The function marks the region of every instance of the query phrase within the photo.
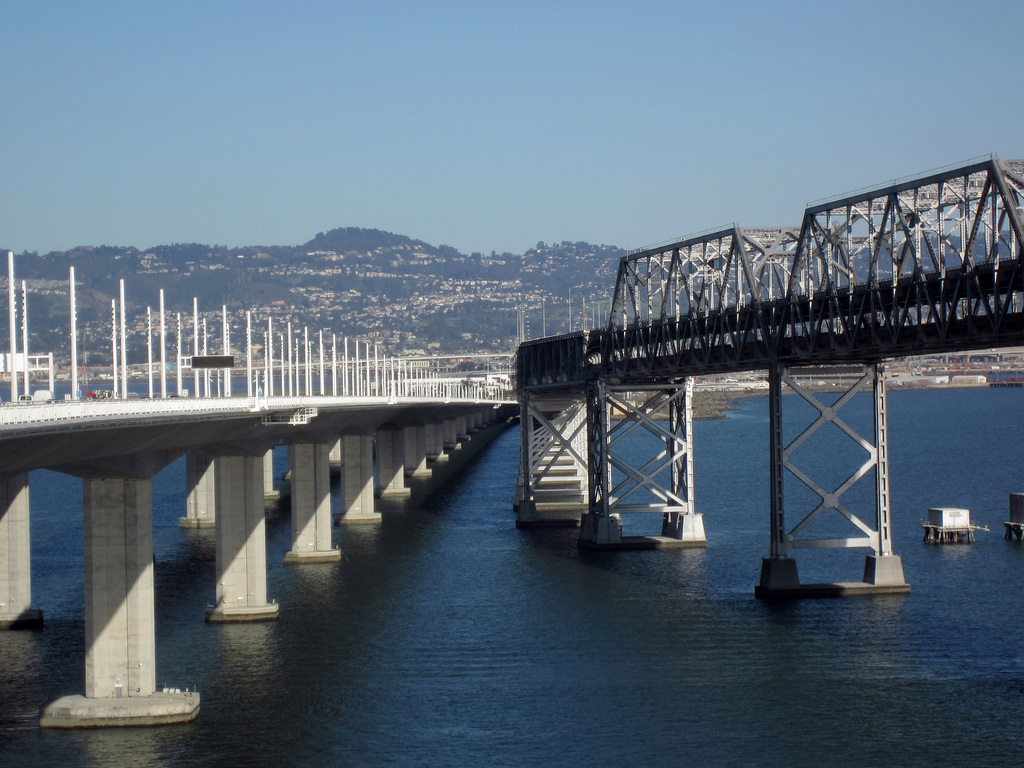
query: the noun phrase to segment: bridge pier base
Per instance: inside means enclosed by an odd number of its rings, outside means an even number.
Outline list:
[[[0,629],[16,629],[40,627],[43,621],[42,611],[31,607],[31,566],[29,480],[28,473],[20,473],[0,480]]]
[[[321,443],[296,443],[289,446],[289,462],[291,480],[292,547],[284,556],[284,562],[290,564],[307,563],[338,562],[342,556],[339,548],[332,548],[331,533],[331,515],[329,445]]]
[[[762,563],[761,580],[753,592],[760,598],[829,597],[861,594],[904,593],[911,590],[904,577],[901,559],[892,553],[892,535],[890,518],[886,399],[884,369],[878,365],[863,366],[853,384],[832,402],[825,404],[800,384],[785,366],[775,365],[769,369],[770,478],[771,500],[770,509],[771,553]],[[797,466],[791,454],[820,428],[831,424],[859,445],[867,453],[867,460],[833,491],[823,488]],[[862,581],[809,584],[800,584],[791,552],[801,548],[844,548],[865,547],[874,550],[866,558]],[[817,416],[788,446],[783,442],[782,385],[787,385],[817,411]],[[819,502],[793,528],[787,529],[784,512],[784,480],[787,471],[819,497]],[[873,440],[863,437],[841,418],[839,411],[858,392],[867,387],[873,392]],[[859,479],[870,474],[874,476],[874,526],[864,521],[843,504],[841,497]],[[857,531],[828,537],[808,538],[804,532],[830,509],[840,514]]]
[[[212,623],[264,621],[278,619],[279,605],[267,602],[266,569],[265,508],[263,498],[263,452],[255,456],[219,456],[216,460],[217,509],[216,544],[216,604],[206,608],[206,621]]]
[[[608,515],[602,515],[591,513],[586,513],[581,516],[579,542],[580,547],[598,549],[619,548],[623,543],[621,528],[621,518],[618,514]]]
[[[372,436],[364,435],[343,435],[342,440],[342,486],[343,512],[335,521],[339,524],[372,524],[381,522],[381,514],[374,511]]]
[[[85,575],[85,695],[64,696],[48,704],[41,711],[40,726],[62,728],[167,724],[192,720],[198,715],[200,699],[198,692],[156,691],[151,483],[150,479],[86,479],[84,483]]]
[[[707,542],[703,519],[703,515],[699,513],[690,514],[672,513],[666,513],[663,520],[662,533],[663,537],[677,540],[682,543],[697,547],[707,547]]]
[[[179,518],[179,527],[188,529],[214,528],[216,524],[216,489],[214,457],[203,450],[195,449],[186,452],[186,477],[187,483],[186,516]]]
[[[865,584],[881,587],[892,586],[909,588],[905,580],[901,557],[892,554],[883,556],[870,555],[866,556],[863,580]]]

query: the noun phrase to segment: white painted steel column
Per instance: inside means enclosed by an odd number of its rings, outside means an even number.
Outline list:
[[[29,479],[27,472],[0,479],[0,629],[39,626],[42,622],[42,612],[31,607],[31,565]]]
[[[27,282],[22,280],[22,349],[24,357],[24,394],[30,395],[29,347],[28,342],[29,337],[28,326],[27,289]],[[116,370],[114,374],[116,378]]]
[[[204,356],[208,354],[208,336],[207,317],[202,318],[202,353]],[[210,369],[204,368],[202,371],[204,394],[205,397],[209,398],[211,394]]]
[[[199,322],[197,298],[194,296],[193,303],[193,358],[199,355]],[[195,368],[193,359],[192,370],[193,368],[193,397],[200,397],[200,375],[198,369]]]
[[[165,299],[164,290],[160,288],[159,295],[160,329],[160,379],[161,389],[160,394],[161,398],[167,398],[166,363],[166,332]]]
[[[14,272],[14,257],[12,251],[8,251],[8,282],[9,316],[10,375],[11,387],[11,402],[16,403],[19,398],[19,392],[16,361],[18,352],[17,345],[17,305]]]
[[[273,350],[272,341],[273,337],[272,318],[268,317],[267,321],[268,325],[265,340],[265,379],[266,397],[274,397],[273,362]]]
[[[252,377],[252,364],[251,311],[247,310],[246,315],[246,374],[247,396],[252,397],[254,393]]]
[[[69,274],[70,325],[71,357],[71,371],[72,399],[78,399],[79,395],[77,343],[77,319],[75,273],[74,267],[70,267]]]
[[[323,332],[322,329],[319,333],[319,393],[322,397],[326,394],[325,387],[325,366],[323,340]]]
[[[290,319],[287,324],[287,360],[287,379],[288,383],[287,388],[287,396],[294,396],[293,385],[294,377],[293,366],[292,343],[292,327]]]
[[[126,329],[127,322],[126,317],[125,286],[125,282],[122,278],[119,282],[120,314],[120,349],[121,389],[123,397],[127,398],[128,392],[128,387]]]
[[[332,336],[332,396],[338,397],[338,382],[337,359],[337,338],[335,332]]]
[[[153,366],[152,341],[152,326],[151,307],[147,307],[147,372],[148,390],[149,398],[153,400],[154,392],[154,383],[152,367]]]
[[[343,387],[343,396],[349,396],[349,364],[348,341],[347,337],[344,337],[344,364]]]
[[[231,355],[230,338],[230,332],[226,305],[222,305],[222,320],[223,354],[226,356]],[[223,369],[224,382],[223,396],[230,398],[232,395],[232,369],[230,367]]]
[[[111,343],[112,357],[111,375],[112,387],[112,393],[115,398],[117,397],[119,388],[118,384],[117,367],[117,314],[116,301],[111,299],[112,321]]]
[[[182,396],[183,389],[182,356],[182,315],[178,311],[177,316],[176,351],[175,369],[176,373],[176,393],[178,397]]]

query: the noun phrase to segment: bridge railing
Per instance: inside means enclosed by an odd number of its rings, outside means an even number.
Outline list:
[[[449,402],[507,402],[514,398],[506,386],[497,387],[461,382],[450,382],[419,391],[410,391],[403,394],[346,396],[314,395],[265,397],[259,396],[170,398],[69,400],[44,403],[22,403],[0,407],[0,435],[43,424],[76,422],[83,426],[87,424],[114,421],[127,424],[139,420],[162,418],[189,420],[211,419],[247,413],[258,413],[279,410],[284,411],[306,408],[393,404],[428,401]]]

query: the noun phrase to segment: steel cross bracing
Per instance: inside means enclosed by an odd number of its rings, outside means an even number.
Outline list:
[[[603,515],[627,512],[660,512],[666,515],[664,529],[679,527],[679,516],[693,512],[692,424],[689,403],[692,393],[692,379],[648,388],[613,386],[598,381],[588,393],[588,431],[590,470],[590,511]],[[636,431],[647,431],[663,446],[643,465],[635,466],[621,449],[624,440]],[[640,397],[636,404],[628,398],[629,394]]]
[[[522,438],[521,502],[528,505],[530,514],[537,514],[536,504],[543,496],[545,483],[551,485],[560,481],[564,487],[567,468],[581,489],[579,503],[585,502],[585,487],[587,479],[586,438],[586,403],[582,400],[560,398],[553,400],[528,395],[521,402]]]
[[[865,367],[854,383],[831,404],[826,404],[805,389],[793,376],[791,369],[774,365],[769,374],[769,409],[771,444],[771,554],[773,558],[787,557],[794,548],[869,547],[878,555],[892,554],[891,532],[889,521],[889,493],[886,404],[884,373],[880,365]],[[792,454],[820,429],[831,423],[864,450],[867,459],[834,489],[826,490],[797,465]],[[817,411],[817,415],[796,438],[785,445],[782,435],[782,408],[781,393],[783,385],[787,385]],[[787,470],[819,498],[819,502],[791,529],[786,530],[783,491],[784,475]],[[840,417],[839,412],[852,397],[869,386],[873,393],[873,431],[872,440],[860,435]],[[873,473],[875,485],[874,502],[874,528],[845,506],[841,497],[869,473]],[[855,526],[862,535],[827,539],[801,537],[811,524],[829,510],[834,510]]]
[[[573,385],[602,376],[640,382],[717,372],[765,369],[773,364],[802,365],[841,362],[869,363],[898,356],[1024,344],[1024,270],[1022,210],[1024,203],[1024,161],[1004,161],[994,156],[808,207],[799,228],[749,229],[734,226],[627,255],[620,262],[608,327],[582,338],[579,334],[536,340],[519,347],[519,388]]]

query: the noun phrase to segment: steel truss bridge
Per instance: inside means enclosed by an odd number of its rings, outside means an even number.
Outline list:
[[[562,523],[582,511],[580,544],[602,548],[705,544],[703,521],[693,508],[689,380],[698,375],[761,370],[768,371],[771,433],[771,554],[764,562],[758,593],[763,596],[906,590],[902,567],[892,550],[889,510],[884,361],[895,357],[1024,345],[1024,161],[1005,161],[994,155],[809,205],[799,226],[749,229],[735,225],[629,253],[621,259],[607,327],[524,342],[518,350],[516,376],[524,426],[518,513],[520,526]],[[836,489],[821,488],[797,466],[791,454],[826,422],[836,426],[864,449],[867,460]],[[871,547],[862,584],[800,585],[791,551],[802,547]],[[824,403],[794,379],[794,369],[806,366],[845,366],[854,382],[835,402]],[[782,442],[782,386],[788,386],[817,410],[818,417],[790,444]],[[788,471],[821,499],[795,526],[787,526],[782,488]],[[837,412],[862,388],[874,392],[874,434],[864,437],[851,428]],[[622,538],[620,513],[644,510],[664,514],[663,537]],[[865,476],[875,481],[875,519],[866,521],[842,504],[841,494]],[[806,528],[831,509],[851,522],[856,534],[843,538],[807,538]],[[620,440],[639,429],[655,437],[660,450],[638,467],[623,455]]]

